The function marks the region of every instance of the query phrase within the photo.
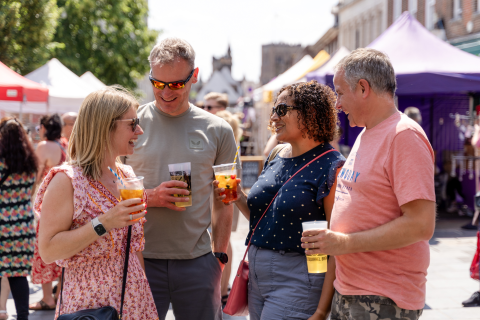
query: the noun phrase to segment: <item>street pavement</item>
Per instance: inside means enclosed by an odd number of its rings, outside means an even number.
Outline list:
[[[469,269],[476,247],[476,232],[459,229],[467,221],[444,220],[438,222],[434,236],[430,241],[431,255],[431,262],[428,270],[426,306],[421,320],[462,320],[471,319],[480,320],[480,307],[463,308],[461,302],[469,297],[475,291],[479,289],[479,283],[469,277]],[[233,283],[235,272],[245,251],[244,241],[248,232],[248,222],[241,214],[237,231],[232,233],[233,257],[231,283]],[[54,311],[38,311],[30,313],[30,320],[54,320]],[[42,295],[40,286],[31,284],[30,291],[30,304],[40,300]],[[7,303],[7,310],[10,315],[9,320],[16,319],[13,301],[10,297]],[[225,314],[224,319],[246,320],[250,317],[231,317]],[[171,309],[167,315],[166,320],[175,320]]]

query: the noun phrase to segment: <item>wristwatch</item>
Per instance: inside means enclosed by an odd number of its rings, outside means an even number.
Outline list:
[[[91,221],[92,225],[94,230],[98,236],[102,236],[107,233],[107,231],[103,225],[99,220],[98,217],[97,217],[92,220]]]
[[[220,252],[214,252],[213,254],[222,264],[226,264],[228,261],[228,255],[226,253]]]

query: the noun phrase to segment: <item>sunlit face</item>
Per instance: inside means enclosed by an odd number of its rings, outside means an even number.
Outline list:
[[[349,123],[351,127],[362,126],[359,122],[360,118],[360,109],[357,103],[357,98],[354,91],[352,91],[349,85],[345,79],[344,70],[338,70],[335,74],[333,81],[334,83],[336,94],[337,92],[336,108],[344,112],[347,116]]]
[[[227,109],[226,108],[220,104],[214,99],[210,99],[205,101],[204,110],[213,114],[215,114],[219,111]]]
[[[302,135],[302,131],[299,127],[298,113],[297,110],[289,110],[285,116],[280,117],[275,113],[271,114],[270,118],[273,123],[272,124],[275,131],[277,140],[289,143],[303,139]],[[290,95],[289,97],[287,90],[284,90],[278,97],[275,106],[285,102],[288,106],[295,106],[293,99]]]
[[[156,107],[163,112],[173,116],[180,115],[189,109],[189,95],[192,84],[197,82],[198,72],[198,68],[197,68],[190,80],[186,83],[184,88],[176,90],[172,90],[167,86],[162,90],[156,88],[152,85],[153,90],[156,102]],[[172,64],[156,65],[152,68],[152,77],[160,81],[168,82],[183,81],[188,78],[192,70],[192,68],[186,60],[182,59],[176,59]]]
[[[138,125],[137,125],[134,133],[132,130],[132,123],[129,121],[116,121],[116,126],[114,131],[110,135],[111,143],[113,151],[116,156],[123,156],[130,155],[134,153],[134,148],[138,138],[138,136],[143,134],[142,128]],[[137,117],[136,110],[132,107],[129,111],[122,116],[120,120],[129,120]]]
[[[67,118],[63,120],[64,124],[62,131],[63,136],[64,136],[68,139],[69,139],[73,129],[73,127],[75,123],[75,119],[73,118]]]

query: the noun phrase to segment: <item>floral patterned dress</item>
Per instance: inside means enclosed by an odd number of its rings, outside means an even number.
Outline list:
[[[63,294],[63,300],[60,314],[72,313],[82,310],[110,306],[120,310],[121,293],[127,233],[128,227],[118,229],[114,229],[75,255],[68,259],[56,261],[58,265],[65,268],[65,276]],[[56,173],[63,172],[71,179],[74,191],[74,212],[71,230],[76,229],[86,224],[90,224],[92,219],[103,214],[115,206],[119,201],[99,182],[85,177],[79,167],[68,165],[63,165],[51,169],[42,184],[38,192],[34,207],[36,213],[41,214],[42,203],[46,189]],[[133,225],[126,287],[123,314],[123,320],[142,320],[158,319],[156,308],[146,276],[135,253],[144,249],[144,242],[143,225],[146,221],[143,217],[141,222]],[[130,166],[118,165],[119,170],[124,177],[135,176]],[[57,303],[56,317],[59,317],[59,302]]]
[[[29,275],[31,270],[35,239],[34,220],[31,204],[32,191],[35,180],[35,171],[29,174],[25,173],[21,174],[10,174],[0,187],[0,277],[25,277]],[[6,173],[6,168],[5,164],[0,158],[0,181]]]
[[[39,254],[38,245],[39,221],[37,221],[36,231],[37,235],[37,238],[35,242],[34,259],[33,257],[32,274],[31,281],[35,284],[42,284],[49,283],[53,281],[58,279],[61,274],[61,269],[56,263],[46,264],[41,258]],[[63,163],[66,159],[65,146],[56,141],[61,147],[61,159],[59,165]],[[46,166],[42,174],[45,179],[51,168]]]

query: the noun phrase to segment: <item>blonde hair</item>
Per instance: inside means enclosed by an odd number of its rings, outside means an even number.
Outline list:
[[[102,171],[102,166],[106,151],[110,153],[113,151],[110,141],[110,134],[116,129],[116,120],[119,119],[133,107],[136,110],[140,104],[138,102],[130,92],[124,88],[116,85],[112,86],[93,92],[86,97],[82,104],[69,141],[69,151],[70,159],[69,164],[81,167],[84,175],[95,180],[101,179]]]
[[[234,134],[235,140],[238,143],[243,133],[243,131],[240,127],[240,122],[237,116],[225,110],[224,110],[217,112],[215,115],[227,121],[232,128]]]
[[[215,92],[211,92],[206,95],[205,95],[203,100],[206,101],[211,99],[214,100],[221,105],[226,108],[227,108],[229,103],[228,99],[228,95],[226,94],[219,93]]]

